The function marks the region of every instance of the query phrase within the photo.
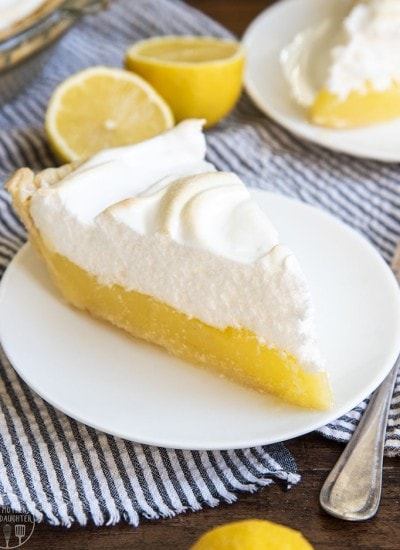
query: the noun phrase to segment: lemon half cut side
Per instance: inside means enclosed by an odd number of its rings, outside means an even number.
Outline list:
[[[158,91],[171,107],[177,122],[189,118],[200,118],[206,120],[206,128],[214,125],[231,111],[238,99],[242,89],[245,58],[245,49],[239,41],[203,36],[164,36],[141,40],[127,49],[124,63],[128,69],[141,76]]]
[[[174,126],[174,119],[171,109],[159,94],[142,78],[124,69],[96,66],[81,71],[67,78],[55,89],[48,103],[45,119],[45,128],[50,144],[61,161],[68,162],[89,157],[103,149],[133,144],[150,138]]]

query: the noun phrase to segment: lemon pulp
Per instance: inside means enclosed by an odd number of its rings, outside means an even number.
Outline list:
[[[60,159],[65,162],[86,158],[103,149],[133,144],[150,138],[173,126],[174,122],[173,115],[169,107],[156,91],[140,77],[128,71],[100,66],[87,69],[73,75],[61,83],[52,94],[46,111],[45,126],[50,143]]]
[[[153,58],[157,63],[157,60],[168,61],[176,63],[203,63],[227,59],[236,54],[238,50],[237,44],[232,42],[225,42],[221,40],[194,38],[177,38],[168,40],[150,40],[142,45],[137,51],[142,57]]]

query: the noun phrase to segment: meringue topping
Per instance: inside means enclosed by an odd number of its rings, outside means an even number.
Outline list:
[[[213,253],[238,261],[252,262],[270,251],[278,242],[277,232],[251,198],[247,189],[235,174],[226,172],[208,172],[206,173],[179,178],[171,182],[169,178],[165,178],[151,187],[146,191],[130,201],[110,207],[109,212],[117,222],[124,222],[133,230],[143,235],[165,234],[178,243],[207,250]]]

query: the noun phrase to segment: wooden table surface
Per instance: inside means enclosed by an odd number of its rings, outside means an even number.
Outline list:
[[[262,489],[254,494],[239,495],[236,504],[223,504],[214,509],[208,508],[196,513],[191,512],[171,519],[152,521],[143,520],[138,529],[122,524],[112,527],[73,527],[69,529],[40,524],[36,526],[33,536],[23,547],[32,550],[44,550],[56,548],[60,550],[125,550],[129,549],[174,550],[186,550],[205,531],[217,525],[236,520],[252,518],[269,519],[302,531],[316,549],[327,549],[344,550],[349,548],[362,549],[400,549],[400,463],[398,459],[386,459],[384,465],[382,500],[378,514],[374,519],[360,523],[344,522],[329,516],[320,509],[318,502],[321,485],[344,447],[314,434],[310,434],[287,442],[287,446],[295,457],[302,479],[301,483],[289,491],[284,491],[278,486]],[[251,20],[273,1],[269,0],[188,0],[189,3],[222,23],[240,37]]]

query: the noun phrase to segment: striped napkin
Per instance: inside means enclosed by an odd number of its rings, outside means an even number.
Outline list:
[[[68,417],[51,407],[21,381],[0,349],[0,504],[32,513],[37,520],[57,525],[86,524],[89,520],[98,525],[116,523],[123,520],[136,526],[141,517],[154,519],[235,500],[240,492],[251,491],[278,481],[287,487],[299,481],[294,460],[282,444],[230,451],[184,451],[140,445],[99,432]],[[208,159],[220,169],[236,171],[249,186],[277,192],[308,202],[332,213],[362,233],[389,261],[400,233],[399,199],[400,173],[396,165],[351,159],[344,155],[334,154],[295,138],[260,114],[244,94],[234,112],[215,128],[207,132]],[[37,170],[57,164],[43,134],[43,117],[49,94],[57,83],[73,72],[94,64],[121,66],[124,48],[136,40],[153,35],[166,34],[210,34],[229,37],[229,33],[219,25],[178,0],[115,0],[107,12],[84,20],[68,33],[56,47],[49,61],[29,87],[12,102],[0,108],[0,183],[4,183],[12,171],[25,164]],[[11,210],[7,193],[0,188],[0,275],[25,240],[25,232]],[[321,430],[324,435],[343,442],[349,438],[365,407],[366,401],[352,412]],[[387,454],[400,454],[400,386],[394,396],[388,430]]]

